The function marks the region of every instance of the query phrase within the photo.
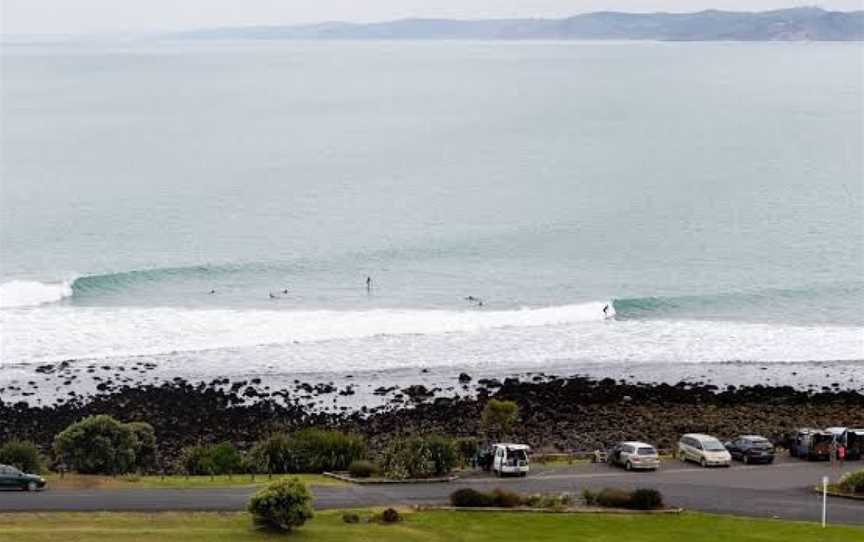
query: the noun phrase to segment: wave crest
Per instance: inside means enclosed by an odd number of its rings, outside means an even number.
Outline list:
[[[68,281],[57,283],[44,283],[36,281],[13,280],[0,285],[0,308],[6,308],[32,306],[56,302],[73,295],[72,282]]]

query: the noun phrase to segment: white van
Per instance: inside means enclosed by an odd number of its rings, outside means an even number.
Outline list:
[[[719,439],[709,435],[701,434],[685,434],[680,439],[678,445],[678,458],[682,461],[691,461],[699,463],[702,467],[715,466],[721,466],[730,467],[732,459],[731,455]]]
[[[493,454],[492,471],[498,476],[513,474],[521,476],[526,476],[529,471],[529,459],[528,454],[530,450],[530,446],[522,444],[502,443],[493,444],[492,450]]]

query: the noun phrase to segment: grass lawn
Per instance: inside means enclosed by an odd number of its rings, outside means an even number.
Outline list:
[[[45,475],[49,488],[60,489],[104,489],[169,488],[183,489],[217,487],[248,486],[252,487],[266,484],[270,481],[266,475],[256,475],[254,480],[248,475],[220,476],[164,476],[146,476],[124,475],[115,477],[95,475],[66,474],[62,479],[56,472]],[[344,485],[344,482],[318,475],[310,474],[297,474],[289,477],[296,477],[309,485]],[[280,476],[274,475],[273,480],[277,480]]]
[[[254,531],[248,515],[241,513],[171,513],[149,514],[107,513],[50,513],[0,514],[0,542],[36,542],[60,540],[64,542],[115,541],[156,542],[289,540],[294,541],[359,542],[422,541],[489,542],[566,541],[618,542],[625,540],[643,542],[697,539],[715,542],[786,542],[804,540],[823,542],[859,542],[864,539],[864,529],[851,527],[830,527],[824,531],[816,524],[746,519],[690,513],[678,515],[642,516],[459,512],[405,512],[405,521],[395,525],[361,524],[348,525],[342,522],[340,511],[319,512],[316,517],[289,537]],[[361,511],[361,516],[368,516],[371,512]]]

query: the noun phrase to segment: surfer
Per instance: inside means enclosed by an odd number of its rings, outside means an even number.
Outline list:
[[[604,318],[608,318],[610,317],[609,312],[610,307],[607,303],[603,308],[602,310],[604,315]]]
[[[269,292],[269,298],[272,299],[276,299],[277,296],[272,292]]]
[[[282,290],[282,293],[287,295],[288,293],[288,289],[286,288]]]
[[[210,295],[212,295],[216,293],[216,290],[215,289],[211,289],[209,292]]]
[[[366,286],[367,292],[371,291],[373,286],[373,282],[371,277],[367,275],[366,280]]]

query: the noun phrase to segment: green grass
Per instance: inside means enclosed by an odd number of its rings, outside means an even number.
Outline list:
[[[405,521],[395,525],[361,524],[349,525],[342,522],[340,511],[319,512],[314,519],[288,537],[253,530],[248,515],[241,513],[172,513],[150,514],[108,513],[50,513],[0,514],[0,542],[42,542],[46,541],[81,542],[101,541],[138,542],[254,541],[273,540],[345,542],[404,542],[419,541],[489,542],[566,541],[619,542],[623,540],[646,542],[694,539],[716,542],[788,542],[792,541],[849,542],[864,540],[864,529],[832,526],[825,530],[815,524],[738,518],[691,513],[653,516],[617,515],[454,512],[405,512]],[[360,511],[361,517],[370,515],[370,511]]]
[[[247,486],[252,487],[261,486],[271,481],[266,475],[257,475],[253,478],[248,475],[218,476],[192,476],[186,477],[181,475],[173,476],[147,476],[125,475],[115,477],[94,475],[67,474],[62,478],[56,472],[45,475],[49,488],[62,489],[130,489],[139,488],[143,489],[162,488],[188,489],[197,488],[228,487]],[[345,485],[341,481],[315,474],[296,474],[289,477],[297,477],[308,485]],[[272,481],[277,479],[282,475],[274,475]]]

